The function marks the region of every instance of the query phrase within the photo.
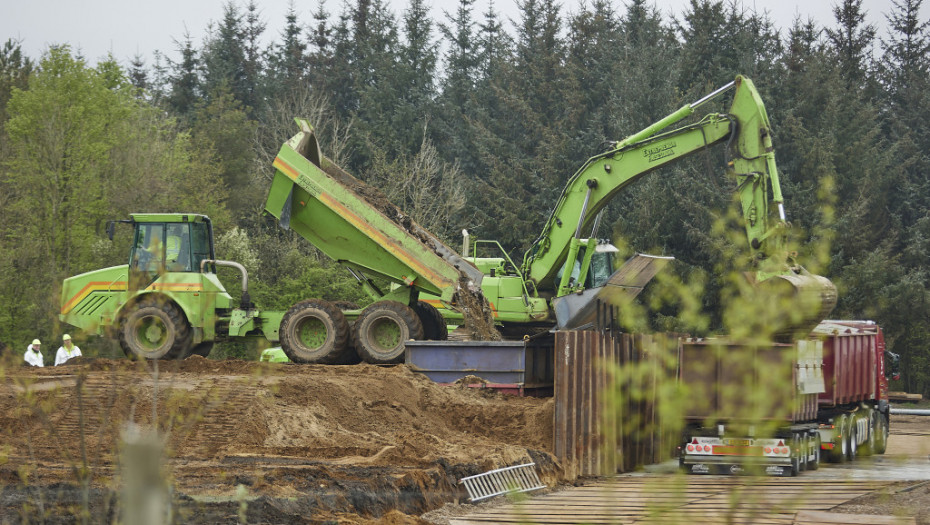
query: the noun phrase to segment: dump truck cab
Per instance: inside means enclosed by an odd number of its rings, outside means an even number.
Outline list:
[[[199,273],[201,260],[215,259],[214,250],[212,224],[207,216],[202,215],[180,214],[132,214],[128,222],[134,225],[134,232],[129,263],[130,271],[141,277],[153,278],[164,272]],[[109,227],[108,234],[113,229]]]
[[[127,264],[89,272],[66,279],[63,284],[61,320],[86,332],[101,335],[116,335],[125,353],[130,357],[155,358],[183,357],[195,353],[202,355],[208,354],[218,336],[227,331],[234,310],[232,297],[228,293],[214,272],[204,272],[205,261],[214,261],[213,225],[206,215],[174,213],[141,213],[130,215],[130,219],[108,222],[107,232],[111,240],[119,223],[133,226],[132,240]]]

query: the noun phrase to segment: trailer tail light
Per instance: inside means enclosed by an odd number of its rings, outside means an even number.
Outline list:
[[[704,445],[703,448],[704,452],[711,452],[712,450],[712,449],[711,445]]]

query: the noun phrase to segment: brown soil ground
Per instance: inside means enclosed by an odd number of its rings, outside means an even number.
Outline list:
[[[129,448],[120,449],[121,437],[134,425],[143,430],[157,427],[162,445],[143,449],[150,458],[159,459],[160,475],[144,479],[152,487],[170,487],[167,498],[176,523],[276,523],[409,524],[448,523],[448,518],[477,510],[478,506],[457,504],[467,499],[458,479],[509,465],[534,461],[543,483],[556,488],[563,475],[552,455],[553,400],[504,396],[490,390],[438,385],[403,366],[319,366],[207,360],[196,356],[181,362],[146,363],[79,358],[64,366],[38,369],[15,366],[0,368],[0,524],[26,522],[73,523],[85,508],[91,522],[112,522],[121,512],[117,503],[132,474]],[[886,494],[864,497],[837,508],[838,513],[917,516],[918,523],[930,525],[930,484],[898,483]],[[930,452],[930,418],[894,416],[887,456],[925,460]]]
[[[561,473],[551,454],[553,400],[506,396],[484,389],[439,386],[403,366],[316,366],[209,360],[194,356],[184,361],[149,364],[118,360],[73,359],[67,366],[40,369],[8,367],[0,387],[0,483],[0,523],[19,521],[23,513],[72,516],[88,493],[91,516],[105,522],[117,511],[113,503],[125,476],[120,467],[119,438],[131,422],[146,430],[156,425],[164,442],[162,472],[174,490],[174,509],[183,522],[238,522],[239,499],[244,499],[246,518],[251,523],[423,523],[415,516],[465,496],[458,479],[509,465],[536,461],[542,480],[555,485]]]

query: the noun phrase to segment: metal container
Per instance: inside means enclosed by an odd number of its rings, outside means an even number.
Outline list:
[[[812,347],[783,344],[757,345],[736,344],[722,339],[682,339],[680,343],[679,364],[679,379],[688,394],[683,407],[686,421],[695,423],[784,421],[791,422],[804,422],[816,419],[818,392],[822,390],[822,384],[815,380],[820,369],[818,352],[819,344]]]
[[[878,325],[870,321],[824,321],[813,330],[812,335],[823,340],[825,390],[819,397],[819,405],[829,407],[874,400],[880,398],[882,390],[884,342],[882,333]]]
[[[552,391],[553,379],[553,337],[547,333],[545,336],[524,341],[410,341],[406,342],[405,363],[414,370],[423,374],[439,384],[450,384],[467,377],[477,377],[487,382],[484,386],[519,395],[530,394],[544,394]]]

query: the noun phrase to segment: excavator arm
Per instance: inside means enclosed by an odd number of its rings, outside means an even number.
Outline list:
[[[759,281],[775,274],[787,272],[787,229],[783,209],[783,203],[770,135],[768,117],[756,90],[749,79],[738,77],[735,81],[695,103],[685,106],[654,125],[613,145],[610,149],[589,159],[570,179],[540,235],[525,255],[523,266],[524,275],[540,289],[546,288],[567,260],[575,260],[583,235],[592,225],[598,214],[614,196],[646,174],[724,141],[732,158],[726,169],[735,178],[753,260],[758,261]],[[732,88],[736,90],[730,112],[723,114],[714,113],[704,116],[699,122],[662,133],[656,133],[692,114],[696,107]],[[778,215],[770,214],[772,208],[778,209]]]
[[[753,270],[750,279],[756,283],[787,280],[792,293],[805,296],[811,318],[828,314],[837,301],[835,287],[826,278],[810,275],[790,259],[787,240],[789,225],[786,221],[768,116],[757,90],[749,79],[737,76],[734,81],[701,99],[680,109],[649,127],[614,144],[606,151],[589,159],[569,180],[540,235],[525,255],[522,268],[524,277],[541,291],[549,289],[555,298],[582,291],[579,282],[571,279],[568,271],[561,271],[568,261],[575,261],[587,241],[582,237],[596,222],[599,213],[615,195],[647,174],[714,145],[725,143],[729,159],[725,169],[734,179],[741,204]],[[696,108],[730,90],[734,90],[733,99],[728,113],[709,113],[697,122],[667,131],[668,127],[693,114]]]

